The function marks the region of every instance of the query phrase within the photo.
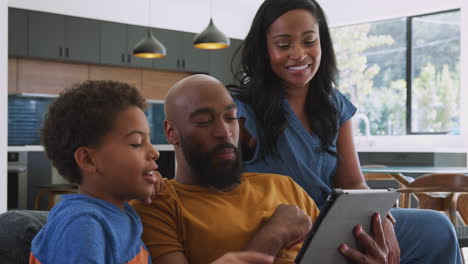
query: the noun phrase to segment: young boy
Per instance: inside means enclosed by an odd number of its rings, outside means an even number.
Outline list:
[[[126,84],[112,81],[87,81],[64,91],[50,107],[45,119],[42,131],[43,143],[47,155],[62,176],[71,182],[79,184],[79,194],[64,195],[61,202],[51,210],[46,224],[34,239],[31,248],[30,263],[152,263],[148,252],[141,239],[142,227],[140,219],[134,210],[126,202],[131,199],[147,199],[159,189],[162,179],[158,172],[155,160],[159,157],[159,153],[150,142],[150,127],[143,111],[146,106],[145,100],[136,88]]]

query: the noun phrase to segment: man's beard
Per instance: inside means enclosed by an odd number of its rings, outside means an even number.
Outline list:
[[[241,154],[238,148],[232,144],[226,142],[218,145],[207,152],[200,151],[200,147],[190,143],[183,139],[181,139],[181,145],[183,153],[188,164],[193,170],[195,175],[196,175],[201,186],[208,187],[214,187],[215,189],[222,190],[235,184],[239,184],[241,180],[242,165],[241,160]],[[217,153],[228,147],[234,151],[235,159],[231,160],[214,160]]]

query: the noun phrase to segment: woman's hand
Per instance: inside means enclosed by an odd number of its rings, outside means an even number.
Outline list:
[[[370,235],[363,231],[362,226],[356,226],[353,231],[356,240],[362,251],[350,248],[347,244],[342,244],[339,248],[340,253],[353,262],[359,264],[384,264],[391,263],[388,261],[389,251],[382,226],[379,214],[377,213],[372,216],[372,232],[374,235],[374,239]]]

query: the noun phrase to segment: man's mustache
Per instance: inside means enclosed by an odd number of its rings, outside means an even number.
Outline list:
[[[237,154],[239,150],[238,149],[235,145],[234,145],[230,143],[227,142],[220,144],[215,147],[208,153],[213,154],[217,152],[225,149],[228,148],[232,149]]]

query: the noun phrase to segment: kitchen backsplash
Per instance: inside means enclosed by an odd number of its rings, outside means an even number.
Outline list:
[[[12,146],[25,145],[40,145],[40,131],[45,114],[47,111],[48,105],[56,98],[50,97],[15,94],[8,97],[8,145]],[[163,127],[163,123],[165,118],[164,113],[164,107],[163,103],[149,102],[149,106],[145,113],[149,121],[151,132],[151,142],[154,144],[167,144],[164,134]]]

